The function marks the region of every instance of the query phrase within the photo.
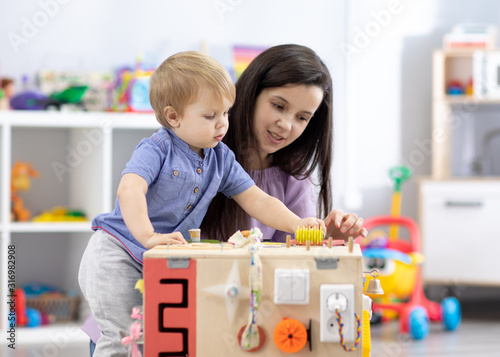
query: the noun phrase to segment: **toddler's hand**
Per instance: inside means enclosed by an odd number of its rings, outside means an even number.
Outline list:
[[[323,220],[313,217],[308,217],[299,220],[297,225],[299,228],[306,227],[318,227],[322,229],[325,234],[326,232],[326,226]]]
[[[169,233],[165,234],[157,233],[153,233],[153,234],[148,240],[145,246],[145,248],[150,249],[156,246],[157,245],[178,244],[187,244],[187,241],[186,241],[181,233],[177,231],[178,232]]]

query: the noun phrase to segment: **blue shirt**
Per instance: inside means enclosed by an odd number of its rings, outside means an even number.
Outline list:
[[[253,186],[254,182],[235,159],[234,153],[222,142],[218,143],[214,148],[203,148],[203,158],[194,152],[187,143],[180,139],[169,129],[162,128],[149,138],[143,139],[135,149],[122,174],[133,173],[142,177],[148,184],[148,190],[146,196],[149,217],[156,233],[171,233],[179,230],[185,238],[189,236],[188,230],[199,227],[211,201],[219,191],[229,197],[239,194]],[[119,203],[117,198],[114,210],[109,213],[102,214],[95,217],[92,222],[92,230],[102,229],[119,239],[134,259],[142,264],[142,253],[147,249],[134,238],[126,226],[121,213]]]

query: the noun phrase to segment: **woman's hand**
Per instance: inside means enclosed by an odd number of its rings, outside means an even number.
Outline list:
[[[327,228],[327,233],[326,238],[331,237],[334,239],[341,239],[347,241],[351,235],[354,239],[359,236],[366,237],[368,233],[366,229],[362,227],[364,220],[353,213],[346,214],[342,211],[338,209],[334,209],[325,219],[324,222]]]
[[[158,245],[177,244],[187,244],[187,242],[183,236],[180,232],[176,231],[176,232],[165,234],[155,233],[146,241],[145,248],[150,249]]]

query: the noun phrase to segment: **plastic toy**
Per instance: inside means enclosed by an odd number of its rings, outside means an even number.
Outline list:
[[[60,206],[56,206],[50,211],[46,211],[37,216],[33,218],[33,222],[83,222],[87,220],[85,215],[82,211],[74,210],[68,210],[67,208]]]
[[[39,173],[33,167],[31,163],[16,161],[12,169],[11,176],[11,191],[12,213],[12,220],[23,222],[30,220],[31,215],[30,211],[26,208],[24,206],[22,198],[17,193],[22,192],[29,190],[31,186],[31,178],[39,178]]]
[[[394,182],[394,190],[392,200],[392,204],[391,215],[394,217],[399,217],[401,210],[401,200],[402,202],[401,189],[402,183],[409,179],[411,176],[411,169],[408,167],[403,165],[394,167],[389,170],[389,176]],[[397,239],[398,235],[398,225],[391,225],[389,232],[389,239],[393,240]]]
[[[137,306],[132,309],[131,319],[137,319],[129,328],[130,335],[122,338],[120,343],[124,345],[129,345],[129,357],[142,357],[142,354],[138,348],[138,344],[144,344],[143,333],[143,311],[142,306]],[[135,289],[139,290],[142,295],[144,291],[144,282],[142,278],[136,282]]]
[[[367,219],[363,226],[369,230],[374,227],[395,224],[405,227],[410,232],[410,242],[400,240],[388,241],[386,248],[375,248],[365,247],[362,252],[369,270],[375,267],[380,269],[380,280],[386,294],[382,300],[375,299],[373,306],[374,313],[387,310],[396,312],[399,317],[400,333],[408,333],[415,339],[422,339],[426,337],[429,331],[429,321],[435,321],[442,322],[445,329],[451,331],[455,330],[461,323],[461,309],[459,301],[453,297],[445,298],[440,304],[427,299],[422,287],[420,266],[423,260],[420,254],[420,234],[417,224],[412,220],[406,217],[379,216]],[[362,239],[358,239],[362,244]]]
[[[8,78],[2,78],[1,80],[0,97],[0,110],[6,110],[10,109],[10,100],[14,94],[14,82],[12,79]]]
[[[323,230],[317,227],[298,227],[295,234],[295,240],[297,245],[305,245],[308,240],[311,245],[323,245],[324,239],[324,234]]]
[[[71,86],[62,91],[53,93],[49,96],[35,91],[26,91],[12,97],[10,103],[12,109],[23,110],[60,110],[63,105],[68,104],[72,104],[81,107],[81,109],[85,109],[82,99],[89,86]]]
[[[26,296],[24,290],[21,288],[16,288],[14,292],[15,299],[16,305],[15,303],[16,325],[19,326],[26,326],[28,322],[28,320],[26,310]]]
[[[448,95],[463,95],[465,92],[464,86],[462,82],[457,80],[452,80],[454,81],[450,81],[447,85],[446,92]]]
[[[42,323],[42,317],[41,313],[37,310],[32,308],[27,308],[26,311],[27,318],[27,322],[26,326],[32,328],[40,326]]]
[[[113,106],[113,110],[117,111],[140,112],[151,112],[153,111],[149,101],[149,81],[150,77],[153,72],[153,69],[145,70],[142,62],[142,58],[138,56],[136,63],[135,69],[125,68],[118,71],[116,78],[117,78],[116,87],[116,97]]]
[[[129,357],[142,357],[142,354],[139,349],[138,344],[143,344],[142,322],[143,318],[142,307],[134,307],[132,311],[131,317],[136,320],[130,327],[129,331],[130,335],[125,337],[120,340],[123,345],[129,345]]]
[[[276,327],[274,331],[273,338],[275,343],[280,350],[287,353],[294,353],[300,351],[306,344],[310,339],[310,334],[309,332],[302,323],[294,319],[290,319],[284,318]]]

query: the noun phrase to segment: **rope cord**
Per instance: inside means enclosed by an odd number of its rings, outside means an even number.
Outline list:
[[[356,318],[357,322],[357,335],[354,346],[352,347],[347,347],[344,340],[343,331],[344,323],[343,325],[341,314],[340,316],[340,311],[337,307],[337,309],[335,309],[336,317],[337,322],[339,326],[339,330],[340,342],[344,350],[348,352],[352,352],[352,351],[356,350],[357,346],[358,346],[361,339],[361,322],[360,318],[356,313],[354,314]]]

